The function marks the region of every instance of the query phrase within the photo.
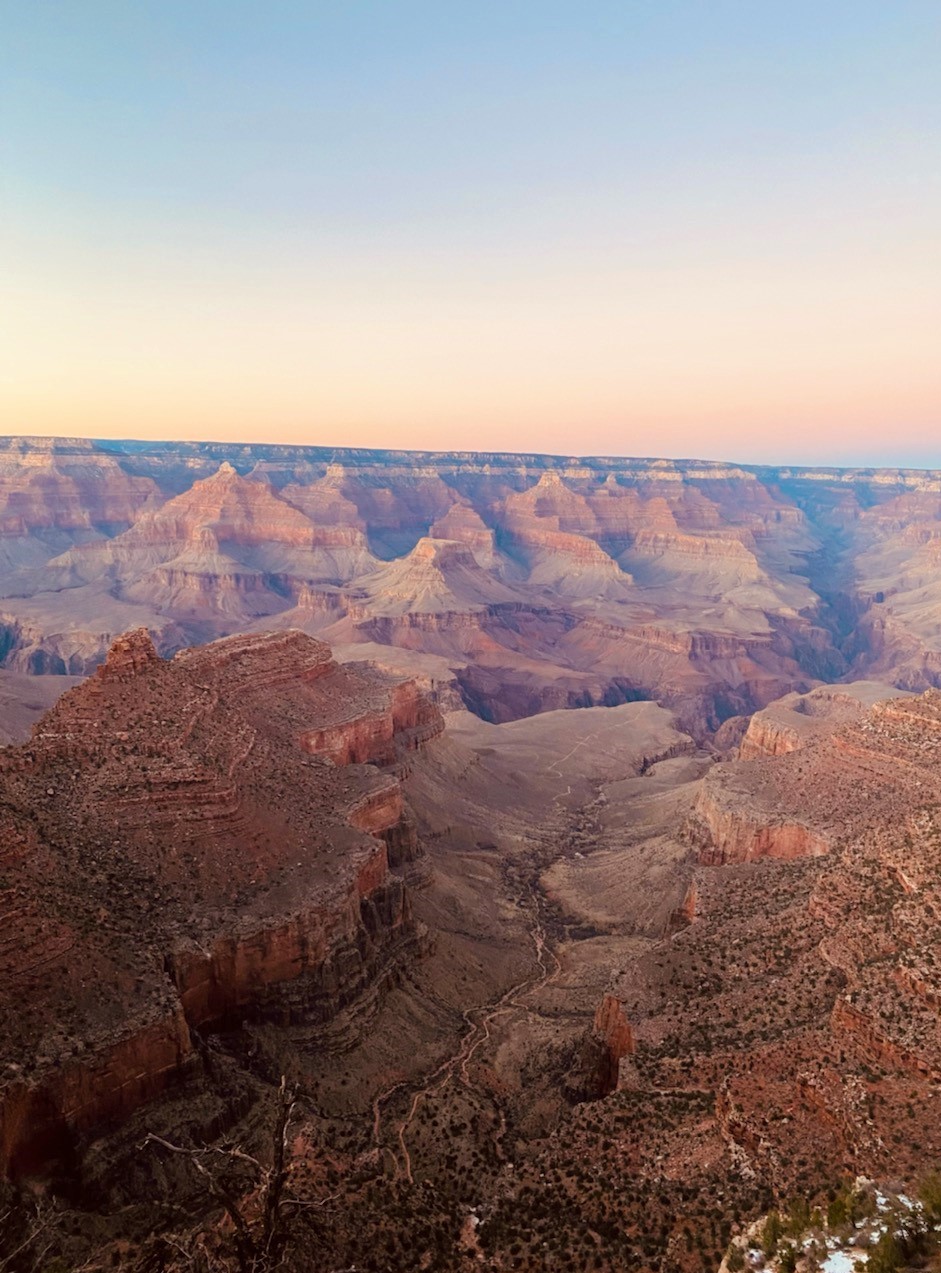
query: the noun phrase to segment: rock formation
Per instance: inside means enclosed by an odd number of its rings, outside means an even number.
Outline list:
[[[566,1092],[570,1099],[576,1101],[600,1099],[617,1090],[621,1060],[635,1051],[633,1032],[622,1010],[622,1003],[612,994],[605,994],[597,1009],[592,1026],[581,1042],[571,1069],[566,1077]]]
[[[465,1265],[616,1267],[689,1270],[717,1266],[732,1226],[797,1192],[821,1198],[848,1172],[908,1180],[941,1155],[937,857],[941,712],[938,620],[941,483],[935,474],[747,468],[690,461],[414,454],[200,444],[135,445],[20,441],[0,448],[0,691],[13,706],[30,674],[86,675],[22,741],[52,678],[41,675],[0,759],[0,1021],[8,1045],[0,1078],[0,1165],[12,1177],[63,1166],[75,1199],[108,1200],[115,1234],[142,1197],[175,1195],[172,1158],[139,1151],[152,1117],[190,1143],[262,1145],[266,1104],[287,1071],[305,1091],[289,1148],[291,1181],[332,1267],[427,1267],[465,1231]],[[195,1211],[203,1240],[226,1242],[225,1220]],[[470,708],[440,738],[439,706]],[[116,1238],[101,1263],[130,1260]],[[435,847],[433,873],[415,831]]]
[[[858,678],[872,668],[889,683],[918,689],[941,677],[933,603],[941,511],[931,476],[904,473],[773,471],[699,462],[595,459],[578,462],[539,456],[419,454],[194,444],[131,446],[16,439],[0,450],[0,486],[30,491],[21,517],[7,517],[0,560],[0,659],[12,670],[84,674],[101,661],[114,635],[137,623],[157,633],[160,653],[233,632],[297,626],[341,644],[393,645],[447,660],[466,703],[492,719],[641,695],[666,703],[701,737],[791,691],[802,693],[843,674],[850,660]],[[442,543],[460,544],[470,557],[444,561]],[[904,553],[908,574],[888,582]]]
[[[0,805],[2,809],[0,1008],[6,1067],[0,1086],[0,1173],[18,1175],[73,1152],[84,1135],[115,1121],[199,1068],[193,1031],[204,1033],[251,1016],[279,1021],[325,1019],[372,981],[394,977],[400,960],[420,947],[406,888],[389,866],[415,856],[417,847],[394,768],[399,746],[414,747],[440,730],[440,715],[413,686],[367,669],[337,666],[327,646],[300,633],[228,638],[163,661],[145,630],[116,639],[97,675],[66,693],[35,727],[30,741],[0,753]]]
[[[861,719],[868,708],[881,701],[900,696],[899,689],[883,683],[863,681],[857,681],[844,685],[821,686],[806,694],[790,694],[753,715],[748,721],[740,744],[739,755],[741,759],[780,755],[804,746],[815,737],[829,736],[839,725]]]

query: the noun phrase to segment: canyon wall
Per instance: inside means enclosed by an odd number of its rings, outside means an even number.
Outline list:
[[[65,439],[0,439],[0,665],[19,672],[86,675],[102,660],[114,637],[130,627],[148,626],[162,654],[238,632],[298,628],[324,637],[354,660],[356,645],[405,649],[432,668],[443,660],[466,705],[493,721],[555,708],[647,697],[670,705],[699,738],[714,733],[728,717],[751,714],[791,691],[804,694],[821,681],[874,672],[893,685],[916,690],[941,681],[937,617],[941,596],[941,478],[907,471],[766,469],[707,462],[493,454],[417,453],[209,444],[92,443]]]
[[[820,856],[829,851],[829,839],[798,820],[779,820],[782,815],[759,800],[752,801],[723,785],[719,777],[711,775],[705,782],[685,831],[687,838],[696,846],[698,862],[707,865],[749,862],[766,858],[783,860]]]
[[[368,986],[386,983],[422,950],[422,929],[413,918],[407,885],[392,869],[421,855],[397,776],[399,757],[441,731],[441,716],[413,683],[334,663],[328,647],[300,633],[233,637],[164,661],[145,630],[119,637],[97,675],[66,693],[35,726],[31,740],[0,754],[4,836],[0,1009],[8,1067],[0,1080],[0,1173],[20,1176],[75,1153],[84,1137],[200,1070],[192,1033],[237,1025],[247,1016],[279,1021],[326,1020]]]

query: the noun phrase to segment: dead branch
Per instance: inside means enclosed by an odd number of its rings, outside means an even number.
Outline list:
[[[284,1219],[286,1205],[301,1205],[298,1200],[284,1197],[289,1171],[289,1133],[297,1102],[294,1090],[287,1087],[286,1078],[282,1076],[279,1092],[279,1107],[272,1134],[272,1165],[267,1167],[237,1144],[191,1148],[175,1144],[151,1131],[140,1145],[156,1144],[168,1152],[187,1158],[203,1180],[210,1195],[220,1203],[233,1224],[237,1259],[241,1273],[256,1273],[276,1267],[287,1241]],[[263,1204],[261,1231],[256,1239],[242,1209],[244,1200],[240,1201],[211,1165],[227,1161],[247,1164],[255,1174]]]

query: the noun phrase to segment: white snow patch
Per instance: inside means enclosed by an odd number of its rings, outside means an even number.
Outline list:
[[[868,1258],[864,1255],[852,1253],[842,1250],[838,1250],[831,1253],[822,1264],[822,1273],[854,1273],[854,1265]]]

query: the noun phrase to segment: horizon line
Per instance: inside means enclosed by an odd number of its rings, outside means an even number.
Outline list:
[[[555,461],[553,466],[602,464],[608,467],[617,463],[648,464],[699,465],[716,468],[737,468],[745,471],[810,472],[876,474],[880,473],[923,474],[941,477],[941,469],[918,465],[844,464],[777,462],[747,462],[724,458],[600,453],[582,454],[530,451],[498,451],[467,449],[390,448],[258,441],[226,441],[215,439],[186,438],[150,439],[128,437],[122,438],[105,438],[76,434],[12,434],[0,434],[0,446],[11,442],[29,445],[42,443],[94,448],[107,452],[129,447],[141,452],[149,448],[165,450],[175,447],[259,451],[280,451],[305,454],[318,453],[318,458],[331,462],[328,456],[341,454],[351,457],[423,457],[445,459],[449,458],[486,457],[500,463]]]

